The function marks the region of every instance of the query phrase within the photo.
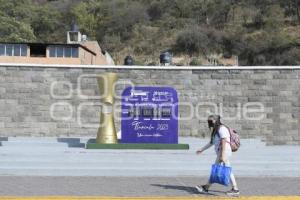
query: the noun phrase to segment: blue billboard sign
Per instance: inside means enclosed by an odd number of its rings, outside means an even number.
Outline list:
[[[170,87],[128,87],[123,91],[122,96],[121,130],[122,139],[121,140],[122,143],[145,143],[178,144],[178,96],[176,90]]]

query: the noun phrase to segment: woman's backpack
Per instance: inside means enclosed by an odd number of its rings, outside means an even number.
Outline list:
[[[240,137],[237,132],[233,129],[229,127],[227,127],[228,130],[230,134],[230,144],[232,152],[236,152],[239,148],[241,144],[240,143]]]

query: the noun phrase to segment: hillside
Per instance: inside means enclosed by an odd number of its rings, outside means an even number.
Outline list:
[[[176,57],[182,58],[181,64],[201,65],[208,56],[216,54],[226,57],[238,56],[240,65],[300,65],[300,0],[191,0],[187,1],[177,0],[91,0],[87,1],[73,0],[48,1],[44,0],[0,0],[0,29],[1,41],[15,41],[64,42],[66,31],[70,29],[71,21],[75,20],[83,33],[88,35],[91,40],[98,40],[103,48],[110,52],[118,64],[122,64],[124,57],[130,54],[135,58],[135,63],[143,65],[152,64],[158,64],[158,59],[160,52],[168,50]]]

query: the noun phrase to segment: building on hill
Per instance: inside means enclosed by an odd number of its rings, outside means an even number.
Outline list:
[[[47,64],[70,65],[114,65],[114,62],[108,52],[103,51],[97,41],[88,41],[86,35],[82,35],[78,30],[79,29],[72,27],[73,30],[67,32],[67,43],[16,43],[12,42],[8,43],[0,43],[0,63],[11,63],[34,64]]]

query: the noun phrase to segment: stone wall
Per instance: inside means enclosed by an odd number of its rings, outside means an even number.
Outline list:
[[[268,144],[287,144],[300,145],[300,68],[273,69],[271,68],[261,69],[241,68],[213,68],[161,69],[147,69],[143,68],[127,69],[121,67],[115,68],[81,68],[77,67],[69,68],[38,66],[0,66],[0,136],[55,136],[66,137],[87,136],[96,137],[99,118],[100,107],[98,106],[99,100],[93,97],[99,93],[95,75],[108,71],[117,72],[119,76],[119,83],[117,87],[118,95],[125,87],[124,82],[129,81],[136,85],[172,86],[178,91],[180,102],[184,105],[180,105],[180,116],[184,118],[179,123],[179,133],[183,136],[189,136],[204,137],[209,135],[206,118],[211,113],[221,113],[225,123],[235,128],[245,138],[251,138],[258,137],[266,140]],[[120,128],[120,120],[116,119],[118,131]],[[121,102],[117,98],[117,103]]]

